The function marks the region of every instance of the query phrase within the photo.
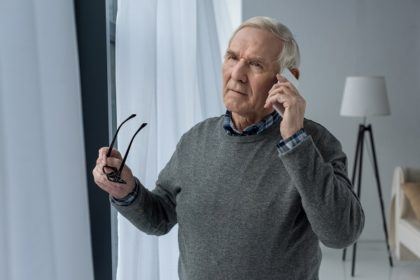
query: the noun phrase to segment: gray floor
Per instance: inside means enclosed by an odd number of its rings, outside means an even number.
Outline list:
[[[390,269],[386,250],[386,246],[384,242],[364,242],[362,241],[358,243],[356,261],[355,277],[351,277],[351,269],[352,249],[347,249],[347,257],[345,262],[342,261],[342,250],[331,249],[322,246],[323,258],[320,270],[320,280],[349,280],[353,279],[376,280],[420,280],[420,262],[406,261],[402,262],[394,261],[394,267]]]

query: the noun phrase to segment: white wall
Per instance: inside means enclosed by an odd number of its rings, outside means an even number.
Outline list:
[[[389,0],[373,0],[343,1],[325,0],[319,1],[267,0],[261,1],[243,0],[242,13],[244,19],[259,15],[274,17],[288,26],[295,35],[300,46],[302,56],[300,88],[307,101],[307,117],[323,124],[340,140],[349,159],[349,176],[352,171],[357,129],[360,119],[339,117],[339,113],[345,77],[351,75],[385,75],[391,109],[391,116],[369,119],[373,126],[386,212],[389,208],[391,181],[394,167],[399,165],[420,166],[420,7],[420,2],[412,0],[393,1]],[[384,240],[378,197],[372,169],[366,153],[365,154],[363,181],[361,197],[366,216],[366,225],[361,240]]]

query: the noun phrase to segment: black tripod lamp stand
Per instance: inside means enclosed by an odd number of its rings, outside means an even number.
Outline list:
[[[356,187],[355,180],[357,174],[357,195],[360,200],[361,190],[361,182],[363,166],[363,154],[365,139],[367,139],[370,145],[366,145],[372,152],[372,163],[377,186],[379,200],[381,209],[383,229],[384,231],[389,262],[391,267],[393,266],[392,258],[388,241],[388,234],[383,200],[378,166],[374,142],[372,127],[370,124],[366,125],[366,117],[371,116],[390,115],[389,105],[386,90],[384,77],[347,77],[345,86],[340,115],[344,116],[363,117],[363,124],[359,125],[352,177],[352,186]],[[351,274],[354,278],[355,273],[355,269],[357,245],[357,241],[353,244],[352,261],[352,270]],[[346,249],[344,248],[342,258],[344,262],[346,258]],[[370,137],[365,138],[366,134]]]

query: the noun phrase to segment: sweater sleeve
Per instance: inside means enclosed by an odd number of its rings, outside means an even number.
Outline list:
[[[134,200],[130,204],[126,205],[117,204],[110,196],[111,205],[117,209],[117,211],[130,221],[135,226],[140,230],[150,235],[163,235],[169,232],[173,226],[177,223],[176,204],[176,197],[180,190],[177,178],[174,174],[175,170],[177,167],[178,144],[177,149],[169,161],[159,174],[155,189],[151,191],[149,190],[136,178],[136,183],[138,188],[138,192]]]
[[[344,248],[355,242],[362,232],[364,225],[364,213],[359,200],[352,190],[352,185],[347,175],[347,158],[342,150],[340,142],[324,128],[315,145],[312,135],[308,136],[302,142],[286,153],[279,153],[279,156],[296,187],[301,197],[303,207],[313,230],[323,244],[332,248]]]

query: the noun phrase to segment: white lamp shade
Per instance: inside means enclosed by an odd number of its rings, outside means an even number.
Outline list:
[[[362,117],[384,115],[390,115],[390,109],[387,94],[384,77],[375,77],[361,76],[359,77],[347,77],[346,79],[340,114],[340,115],[345,116]]]

